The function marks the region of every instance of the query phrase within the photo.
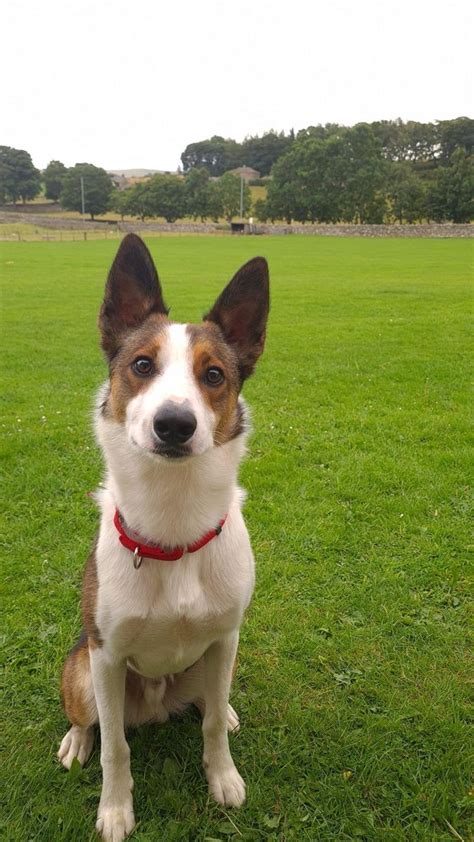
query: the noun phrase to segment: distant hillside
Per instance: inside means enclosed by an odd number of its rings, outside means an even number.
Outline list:
[[[149,175],[160,174],[164,174],[170,172],[162,170],[154,169],[136,168],[138,169],[123,169],[118,168],[107,170],[108,174],[113,175],[121,176],[125,178],[141,178],[145,177]]]

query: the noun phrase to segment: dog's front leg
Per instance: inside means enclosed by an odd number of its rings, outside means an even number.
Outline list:
[[[100,647],[90,651],[92,676],[101,733],[101,764],[103,772],[103,783],[96,828],[103,838],[112,842],[121,842],[132,830],[135,824],[132,795],[133,781],[130,770],[130,751],[124,735],[124,707],[126,666],[125,662],[117,662]]]
[[[238,633],[235,633],[212,644],[205,654],[205,711],[203,721],[203,734],[204,744],[203,763],[211,793],[218,802],[227,806],[239,806],[245,801],[245,783],[236,768],[230,753],[228,741],[228,702],[234,662],[238,644]]]

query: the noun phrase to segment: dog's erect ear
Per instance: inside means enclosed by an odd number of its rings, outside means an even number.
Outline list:
[[[152,313],[168,314],[162,295],[159,279],[150,253],[142,240],[136,234],[128,234],[123,238],[109,273],[106,285],[104,299],[99,316],[99,325],[102,336],[101,344],[109,359],[113,358],[119,347],[121,334],[139,325]]]
[[[243,380],[252,373],[256,362],[264,349],[266,326],[269,309],[269,277],[267,261],[262,257],[256,257],[240,268],[221,294],[210,311],[204,318],[217,324],[222,331],[227,342],[237,348],[241,373]]]

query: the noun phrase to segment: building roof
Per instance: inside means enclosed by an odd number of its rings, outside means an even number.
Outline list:
[[[253,168],[248,166],[243,166],[236,168],[229,171],[230,173],[250,179],[255,179],[260,178],[260,172]]]

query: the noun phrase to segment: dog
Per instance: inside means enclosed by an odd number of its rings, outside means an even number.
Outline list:
[[[131,233],[122,240],[109,274],[99,318],[101,341],[109,366],[109,379],[99,391],[94,425],[106,464],[105,482],[96,495],[101,512],[100,529],[85,568],[82,597],[83,634],[65,662],[61,683],[62,705],[71,724],[57,755],[67,770],[76,757],[82,766],[91,754],[95,724],[100,726],[103,782],[96,828],[105,840],[122,841],[134,828],[130,755],[124,728],[151,721],[164,722],[193,703],[202,714],[203,764],[211,795],[222,805],[237,807],[245,801],[245,785],[232,759],[227,732],[239,729],[239,719],[228,702],[241,622],[254,588],[254,558],[241,511],[243,493],[237,484],[238,467],[245,451],[248,427],[247,410],[239,391],[264,349],[269,303],[268,265],[263,257],[251,259],[234,275],[200,325],[175,323],[169,319],[156,269],[147,247],[139,237]]]

